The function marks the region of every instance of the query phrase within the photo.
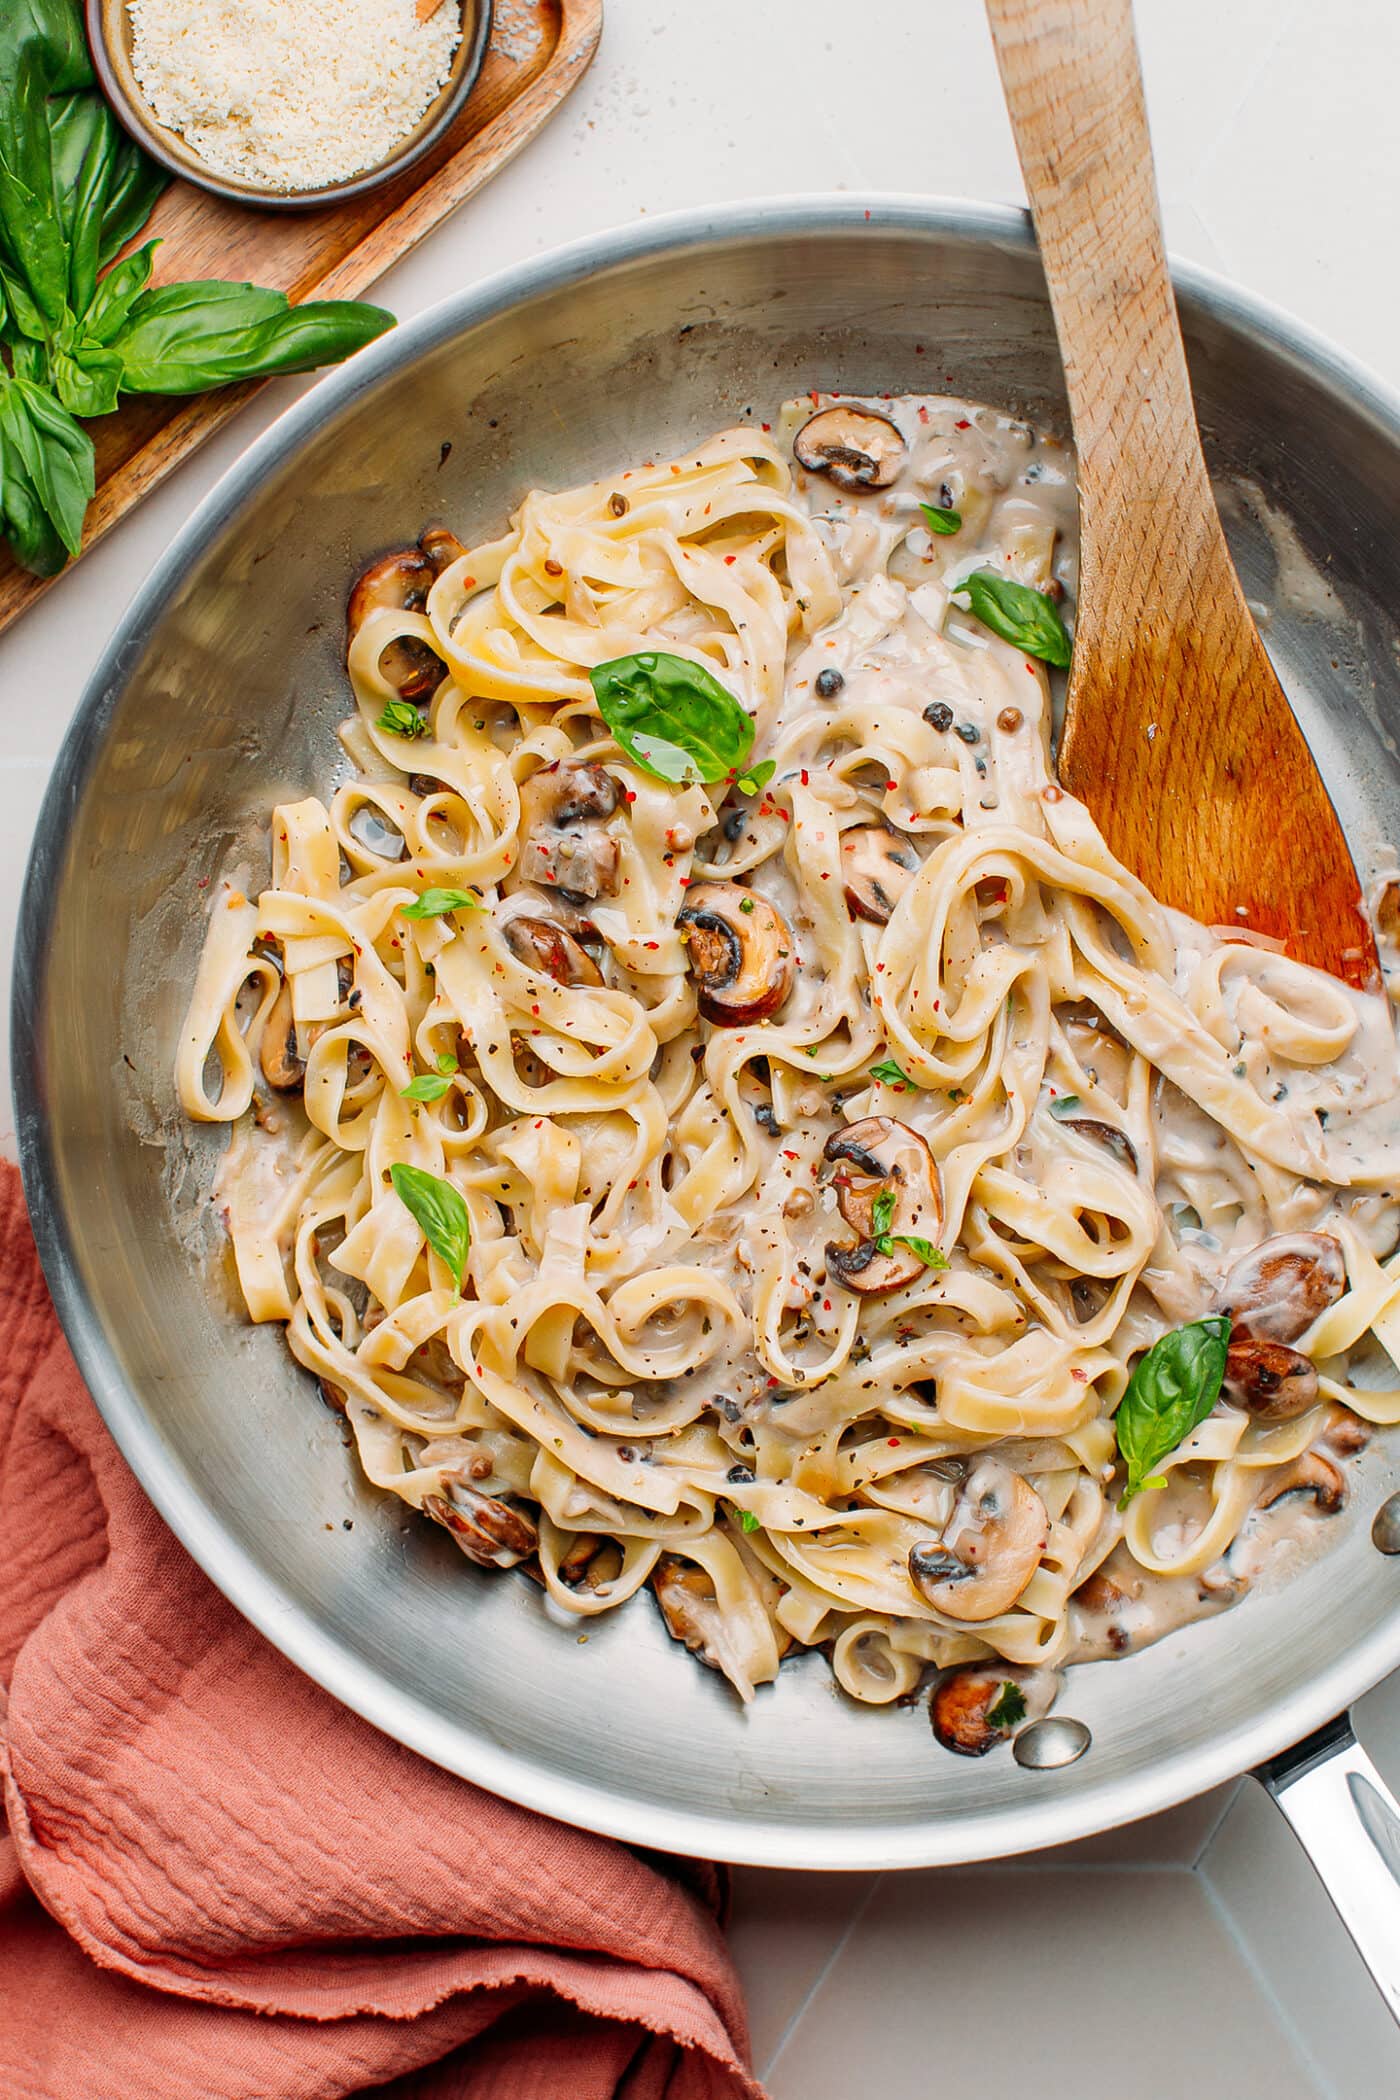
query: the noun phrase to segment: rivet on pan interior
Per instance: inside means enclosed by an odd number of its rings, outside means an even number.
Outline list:
[[[1389,1555],[1400,1555],[1400,1490],[1387,1498],[1380,1507],[1373,1521],[1371,1535],[1374,1545],[1383,1553]]]
[[[1020,1765],[1034,1769],[1049,1769],[1070,1765],[1086,1752],[1092,1741],[1091,1732],[1085,1724],[1073,1718],[1051,1716],[1032,1723],[1017,1734],[1013,1746],[1013,1755]]]

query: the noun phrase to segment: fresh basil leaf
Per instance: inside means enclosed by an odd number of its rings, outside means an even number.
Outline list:
[[[0,95],[0,241],[46,322],[56,328],[62,319],[68,283],[68,255],[55,195],[51,142],[47,110],[48,90],[39,43],[27,44],[20,50],[13,77]]]
[[[745,1510],[738,1513],[742,1531],[747,1534],[756,1532],[761,1529],[761,1520],[754,1512]]]
[[[1072,1093],[1059,1096],[1049,1102],[1049,1112],[1055,1119],[1062,1120],[1079,1114],[1082,1108],[1082,1102],[1080,1097]]]
[[[440,1074],[453,1075],[459,1072],[460,1068],[459,1062],[456,1056],[450,1053],[439,1053],[434,1060],[436,1070]]]
[[[948,536],[956,534],[960,530],[963,521],[960,513],[953,509],[944,509],[922,502],[920,507],[930,532],[937,536]]]
[[[47,390],[26,379],[13,377],[0,393],[0,422],[63,546],[73,555],[79,550],[84,516],[95,485],[93,446],[88,436]]]
[[[68,249],[67,303],[73,314],[84,315],[96,292],[103,225],[110,180],[115,168],[116,127],[109,121],[90,125],[86,149],[71,186],[65,191],[55,166],[55,196]]]
[[[741,792],[748,795],[758,795],[771,779],[776,771],[776,761],[766,760],[741,774],[736,784]]]
[[[1002,1733],[1008,1733],[1019,1725],[1026,1718],[1027,1704],[1024,1693],[1019,1685],[1010,1680],[1004,1680],[999,1687],[997,1698],[989,1708],[986,1717],[988,1725]]]
[[[5,416],[0,411],[0,523],[16,560],[23,568],[40,577],[50,577],[61,570],[68,556],[20,455],[5,428]]]
[[[2,250],[4,241],[0,240],[0,291],[4,293],[5,304],[14,329],[31,343],[45,345],[49,339],[50,330],[44,315],[34,299],[22,274]]]
[[[132,306],[148,284],[152,269],[153,253],[159,242],[153,239],[111,267],[99,281],[93,298],[82,318],[84,338],[106,347],[121,329]]]
[[[291,308],[284,294],[259,287],[213,281],[166,285],[140,295],[112,344],[124,359],[124,385],[129,391],[186,394],[242,379],[303,371],[347,357],[393,325],[393,316],[379,308],[359,302],[311,302]]]
[[[50,94],[67,94],[70,90],[92,87],[93,74],[79,9],[69,0],[5,0],[0,10],[0,95],[4,94],[4,82],[14,77],[21,53],[28,48],[35,51]]]
[[[1165,1485],[1152,1471],[1212,1412],[1220,1392],[1225,1371],[1230,1322],[1224,1315],[1211,1316],[1166,1333],[1138,1360],[1113,1420],[1116,1439],[1127,1468],[1127,1481],[1118,1505],[1123,1510],[1142,1490]]]
[[[417,921],[441,916],[453,911],[464,909],[484,909],[482,899],[474,891],[458,888],[428,888],[412,903],[401,907],[402,916],[407,919]]]
[[[887,1235],[889,1226],[892,1221],[897,1199],[894,1191],[888,1187],[883,1187],[878,1193],[874,1202],[872,1214],[872,1236],[877,1239]]]
[[[390,1178],[396,1194],[415,1219],[432,1250],[441,1258],[454,1278],[454,1298],[461,1295],[470,1247],[470,1218],[464,1198],[450,1182],[423,1169],[397,1161],[390,1166]]]
[[[48,107],[55,194],[66,236],[72,241],[74,232],[73,206],[81,170],[97,139],[104,157],[107,177],[97,230],[97,267],[103,269],[144,224],[169,179],[119,127],[99,93],[89,92],[51,97]]]
[[[63,407],[75,416],[96,417],[111,413],[116,408],[121,379],[121,361],[115,354],[96,345],[81,344],[72,354],[56,350],[50,361],[53,386]]]
[[[894,1246],[903,1246],[915,1253],[925,1266],[934,1269],[946,1269],[949,1264],[946,1256],[929,1240],[918,1235],[886,1234],[877,1239],[877,1247],[882,1254],[888,1254]]]
[[[427,720],[419,708],[410,702],[399,699],[391,699],[373,725],[384,732],[406,738],[413,739],[427,736],[429,728]]]
[[[450,1090],[452,1082],[450,1077],[439,1074],[420,1074],[409,1085],[400,1090],[400,1097],[412,1101],[429,1103],[440,1099]]]
[[[598,665],[589,674],[602,718],[620,747],[651,776],[673,784],[714,783],[740,774],[752,746],[755,725],[737,700],[708,668],[665,652],[646,651]]]
[[[1031,656],[1066,669],[1071,661],[1071,639],[1056,608],[1042,593],[988,568],[975,571],[953,587],[955,593],[967,594],[973,614],[987,627]]]
[[[894,1059],[886,1059],[872,1066],[869,1075],[871,1079],[890,1086],[899,1087],[912,1091],[916,1090],[916,1084]]]

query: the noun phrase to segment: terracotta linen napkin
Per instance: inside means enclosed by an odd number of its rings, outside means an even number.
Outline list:
[[[9,2100],[325,2100],[370,2089],[407,2100],[763,2100],[748,2071],[743,2005],[716,1919],[720,1882],[712,1869],[656,1862],[503,1802],[417,1758],[338,1705],[262,1640],[207,1581],[149,1504],[108,1437],[60,1335],[32,1244],[15,1169],[0,1164],[0,1761],[8,1835],[0,1825],[0,2094]]]

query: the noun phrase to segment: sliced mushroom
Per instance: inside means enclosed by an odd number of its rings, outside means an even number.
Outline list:
[[[1319,1514],[1332,1515],[1342,1508],[1346,1499],[1346,1483],[1339,1468],[1315,1450],[1308,1450],[1279,1473],[1259,1497],[1257,1506],[1262,1510],[1269,1510],[1286,1497],[1300,1495],[1312,1497]]]
[[[1066,1117],[1057,1119],[1064,1128],[1072,1129],[1104,1146],[1131,1172],[1137,1174],[1138,1160],[1135,1148],[1122,1130],[1104,1121],[1086,1117]]]
[[[422,611],[438,570],[421,549],[409,549],[389,554],[370,566],[358,579],[351,592],[347,610],[347,646],[353,642],[367,614],[380,609]],[[446,674],[446,664],[427,642],[416,636],[403,636],[387,642],[379,657],[379,672],[403,700],[415,702],[427,699]]]
[[[445,1495],[427,1495],[422,1506],[426,1514],[450,1531],[463,1553],[476,1564],[490,1568],[508,1568],[537,1551],[538,1537],[535,1524],[523,1510],[499,1498],[484,1495],[460,1480],[453,1480]]]
[[[1334,1457],[1345,1459],[1356,1455],[1370,1443],[1373,1432],[1372,1426],[1335,1401],[1329,1406],[1319,1440]]]
[[[540,917],[520,915],[508,920],[503,929],[503,938],[517,959],[562,985],[600,987],[605,980],[596,964],[579,942],[563,927]]]
[[[429,528],[420,537],[419,546],[423,555],[432,568],[435,576],[439,576],[456,561],[464,556],[468,550],[453,531],[446,528]]]
[[[343,1415],[347,1413],[348,1401],[345,1389],[326,1377],[321,1377],[318,1381],[319,1389],[323,1400],[332,1410]]]
[[[905,442],[896,425],[886,416],[857,405],[838,405],[818,412],[801,427],[794,441],[794,452],[799,464],[810,471],[825,473],[842,489],[878,489],[892,484],[905,458]]]
[[[909,1127],[887,1116],[872,1116],[856,1122],[826,1141],[823,1157],[843,1169],[833,1177],[841,1217],[861,1235],[854,1247],[829,1242],[825,1251],[829,1271],[849,1290],[864,1295],[883,1295],[909,1285],[925,1273],[925,1263],[915,1250],[899,1243],[901,1236],[912,1235],[937,1243],[944,1222],[939,1173],[923,1139]],[[882,1251],[876,1236],[876,1203],[885,1189],[894,1195],[894,1206],[882,1236],[893,1241],[888,1252]]]
[[[670,1635],[685,1645],[705,1666],[717,1670],[724,1669],[718,1652],[724,1641],[723,1615],[709,1573],[699,1565],[665,1553],[658,1560],[650,1582]]]
[[[787,999],[795,979],[795,943],[786,922],[766,898],[735,883],[717,881],[693,884],[677,921],[685,941],[702,1015],[719,1026],[747,1025],[773,1015]]]
[[[298,1052],[297,1033],[293,1012],[290,984],[285,979],[266,1020],[259,1048],[259,1063],[264,1077],[270,1087],[279,1092],[300,1091],[305,1077],[305,1065]]]
[[[1319,1390],[1316,1369],[1305,1355],[1285,1344],[1260,1338],[1237,1329],[1228,1346],[1225,1382],[1229,1396],[1259,1420],[1273,1423],[1295,1418],[1317,1403]]]
[[[1014,1673],[993,1663],[965,1665],[947,1672],[937,1683],[930,1698],[929,1710],[934,1733],[941,1746],[961,1756],[982,1756],[1008,1737],[1026,1715],[1025,1695]],[[999,1719],[994,1723],[990,1717],[994,1709],[999,1709]]]
[[[620,855],[620,845],[602,827],[619,806],[620,794],[616,781],[600,765],[559,762],[532,775],[520,786],[521,826],[524,840],[519,869],[521,878],[581,899],[616,895]]]
[[[1040,1495],[1018,1474],[996,1458],[984,1457],[972,1465],[939,1544],[917,1545],[909,1553],[909,1573],[915,1589],[939,1613],[964,1623],[984,1623],[1008,1609],[1025,1589],[1038,1565],[1048,1539],[1048,1515]]]
[[[846,903],[857,916],[878,923],[886,923],[922,863],[911,841],[882,824],[850,828],[841,835],[840,848]]]
[[[1338,1239],[1328,1234],[1307,1232],[1270,1237],[1249,1251],[1227,1272],[1219,1300],[1232,1319],[1256,1336],[1284,1343],[1294,1342],[1346,1289],[1345,1257]]]

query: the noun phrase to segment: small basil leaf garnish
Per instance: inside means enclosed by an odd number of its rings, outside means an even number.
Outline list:
[[[391,699],[373,725],[384,732],[411,739],[423,737],[428,734],[428,724],[426,718],[414,704],[400,699]]]
[[[742,1530],[746,1533],[757,1532],[761,1527],[761,1520],[754,1512],[745,1510],[738,1513]]]
[[[1005,1680],[1000,1685],[996,1699],[988,1710],[986,1717],[989,1726],[1001,1733],[1008,1733],[1026,1718],[1027,1704],[1024,1693],[1014,1681]]]
[[[868,1076],[873,1080],[886,1085],[903,1088],[912,1091],[916,1089],[916,1083],[894,1059],[887,1059],[873,1065]]]
[[[589,672],[601,716],[620,747],[648,774],[671,784],[699,784],[723,781],[742,772],[753,742],[754,722],[712,671],[687,659],[662,652],[648,651],[608,661]],[[743,776],[756,780],[761,767]]]
[[[873,1236],[877,1239],[887,1235],[896,1205],[896,1196],[892,1189],[885,1187],[878,1192],[874,1202],[872,1216]]]
[[[415,901],[401,907],[402,917],[415,921],[438,917],[455,910],[484,908],[481,897],[471,890],[456,888],[428,888]]]
[[[948,536],[956,534],[960,530],[963,521],[960,513],[953,509],[944,509],[922,502],[920,508],[930,532],[937,536]]]
[[[439,1074],[419,1074],[409,1085],[400,1090],[400,1097],[411,1101],[429,1103],[440,1099],[451,1089],[451,1077]]]
[[[1127,1481],[1117,1507],[1124,1509],[1141,1491],[1166,1485],[1152,1469],[1173,1451],[1214,1410],[1225,1374],[1230,1321],[1225,1315],[1208,1317],[1167,1332],[1138,1360],[1113,1420],[1118,1449],[1127,1466]]]
[[[1072,1093],[1057,1097],[1049,1103],[1049,1112],[1055,1118],[1061,1120],[1077,1115],[1082,1107],[1081,1098]]]
[[[891,1235],[880,1235],[876,1242],[879,1253],[888,1255],[895,1246],[908,1247],[928,1268],[943,1269],[948,1267],[947,1257],[932,1242],[922,1236],[901,1234]]]
[[[955,594],[966,594],[972,612],[984,625],[1028,654],[1061,669],[1070,666],[1072,641],[1057,610],[1042,593],[989,569],[977,570],[952,587]]]
[[[460,1296],[470,1248],[470,1220],[464,1198],[450,1182],[423,1169],[396,1161],[389,1169],[393,1189],[421,1229],[430,1247],[444,1262],[454,1278],[454,1297]]]
[[[776,771],[776,762],[770,759],[763,761],[741,774],[736,784],[741,792],[750,796],[759,794],[771,779]]]
[[[460,1070],[459,1061],[453,1053],[439,1053],[434,1060],[436,1071],[441,1075],[455,1075]]]

